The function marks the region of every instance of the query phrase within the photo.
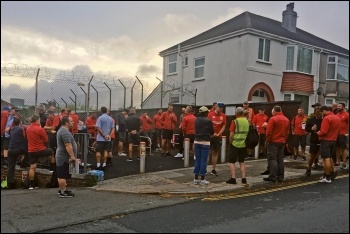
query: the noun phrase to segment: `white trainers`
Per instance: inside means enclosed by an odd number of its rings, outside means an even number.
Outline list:
[[[193,183],[194,185],[198,185],[198,180],[194,179]]]
[[[332,181],[327,179],[327,178],[322,176],[319,181],[321,183],[331,183]]]
[[[200,183],[201,187],[202,186],[210,184],[210,182],[206,180],[201,180]]]
[[[123,153],[118,153],[118,156],[127,156],[127,154]]]
[[[179,153],[173,157],[178,158],[183,157],[183,154]]]

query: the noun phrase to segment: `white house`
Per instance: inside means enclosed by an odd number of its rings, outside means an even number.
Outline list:
[[[241,14],[227,21],[196,36],[160,52],[159,55],[163,57],[163,81],[144,101],[143,108],[151,108],[160,107],[160,99],[164,108],[169,102],[187,105],[209,105],[216,101],[227,103],[239,103],[247,100],[251,102],[267,102],[289,100],[303,100],[302,104],[306,112],[310,112],[309,107],[315,102],[330,104],[334,102],[345,102],[348,106],[349,92],[349,50],[343,48],[300,29],[296,27],[297,19],[297,14],[294,10],[294,3],[290,3],[282,14],[282,22],[274,20],[247,12]]]

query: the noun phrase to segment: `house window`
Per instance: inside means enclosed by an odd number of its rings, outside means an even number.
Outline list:
[[[265,97],[265,92],[261,89],[257,90],[256,90],[253,95],[253,96],[258,97]]]
[[[287,46],[286,68],[286,70],[289,70],[301,72],[311,74],[312,70],[312,62],[313,50],[297,46]]]
[[[284,101],[291,101],[292,99],[292,94],[284,94]]]
[[[169,74],[176,73],[177,61],[177,54],[171,54],[173,55],[169,55],[168,59],[169,69]]]
[[[185,54],[184,59],[184,66],[188,66],[188,54]]]
[[[205,58],[198,58],[200,59],[195,59],[194,64],[194,68],[195,72],[194,77],[195,79],[199,78],[203,78],[204,76],[204,72]]]
[[[171,103],[175,104],[180,102],[180,98],[179,94],[173,94],[175,95],[171,95],[170,99],[170,103]]]
[[[270,50],[270,40],[266,39],[259,38],[259,44],[258,59],[261,60],[268,62],[269,62]]]
[[[330,80],[334,80],[349,81],[349,59],[336,56],[330,56],[328,57],[327,72],[327,79]]]
[[[327,106],[331,106],[334,102],[335,104],[335,99],[327,98],[325,100],[325,105]]]

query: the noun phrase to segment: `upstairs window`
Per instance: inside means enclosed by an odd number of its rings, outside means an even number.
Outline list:
[[[327,78],[328,80],[332,80],[349,81],[349,59],[341,57],[331,55],[328,57],[327,72]]]
[[[286,70],[296,71],[311,74],[312,72],[312,62],[313,50],[297,46],[287,46],[286,68]]]
[[[188,54],[185,54],[184,59],[184,66],[188,66]]]
[[[256,90],[253,95],[253,96],[258,97],[265,97],[265,92],[261,89],[257,90]]]
[[[199,58],[194,60],[194,68],[195,72],[194,77],[195,79],[199,78],[203,78],[204,76],[204,72],[205,58],[203,57],[204,58]]]
[[[169,64],[168,68],[169,74],[171,74],[176,73],[177,69],[177,54],[171,54],[173,55],[169,55],[168,60],[168,66]]]
[[[270,50],[270,40],[266,39],[259,38],[259,44],[258,59],[261,60],[268,62],[269,62]]]

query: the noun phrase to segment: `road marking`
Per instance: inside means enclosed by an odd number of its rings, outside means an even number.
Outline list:
[[[285,190],[295,188],[308,185],[320,183],[317,181],[312,181],[310,182],[306,182],[304,183],[291,185],[282,187],[265,190],[249,193],[244,194],[232,195],[224,196],[226,195],[219,195],[219,197],[215,197],[205,198],[201,199],[201,201],[215,201],[231,199],[245,197],[258,195],[270,193]],[[341,176],[337,176],[337,180],[339,178],[345,178],[350,176],[348,175],[343,175]]]

